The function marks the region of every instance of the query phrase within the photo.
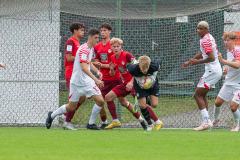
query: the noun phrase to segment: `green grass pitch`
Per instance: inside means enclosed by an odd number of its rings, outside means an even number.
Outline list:
[[[145,132],[140,129],[116,129],[108,131],[91,131],[83,129],[76,131],[63,130],[59,128],[55,128],[48,130],[44,128],[12,128],[0,128],[0,160],[159,160],[236,160],[240,159],[240,154],[239,150],[240,142],[240,137],[239,133],[232,133],[227,130],[215,130],[200,132],[195,132],[190,130],[170,129],[163,129],[159,131],[149,132]]]

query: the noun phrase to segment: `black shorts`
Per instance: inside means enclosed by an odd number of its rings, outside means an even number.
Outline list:
[[[147,97],[151,95],[158,97],[159,97],[160,93],[159,95],[159,84],[156,82],[152,88],[148,89],[142,89],[135,81],[134,83],[134,88],[136,92],[137,98],[139,99],[143,97]]]

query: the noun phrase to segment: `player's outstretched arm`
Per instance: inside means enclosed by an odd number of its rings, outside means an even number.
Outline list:
[[[209,53],[208,52],[208,57],[205,59],[192,59],[194,58],[190,59],[190,65],[195,65],[200,64],[213,62],[215,60],[215,56],[214,56],[213,52]]]
[[[233,68],[238,69],[240,68],[240,61],[238,60],[229,61],[223,58],[221,53],[219,53],[218,56],[220,63],[225,64],[223,65],[227,65]]]
[[[181,68],[186,68],[190,66],[190,65],[194,65],[190,63],[192,62],[190,61],[202,59],[203,58],[201,53],[196,53],[193,58],[190,59],[184,62],[181,66]]]
[[[196,53],[194,57],[192,58],[195,59],[202,59],[203,58],[201,53]]]

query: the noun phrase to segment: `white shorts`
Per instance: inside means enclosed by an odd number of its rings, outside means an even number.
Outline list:
[[[87,98],[91,97],[95,95],[101,95],[101,92],[99,88],[95,85],[94,85],[78,86],[74,84],[71,83],[70,85],[69,100],[69,101],[74,102],[78,102],[80,97],[82,96],[86,96]]]
[[[218,98],[219,97],[222,99],[227,102],[231,101],[234,97],[235,93],[240,90],[240,88],[238,87],[237,87],[230,85],[223,85],[218,94]]]
[[[204,88],[208,89],[215,88],[215,84],[221,79],[222,75],[222,71],[217,72],[209,71],[205,71],[205,72],[201,78],[197,86],[199,88]]]
[[[234,102],[238,104],[240,104],[240,90],[237,90],[234,94],[234,96],[232,100]]]

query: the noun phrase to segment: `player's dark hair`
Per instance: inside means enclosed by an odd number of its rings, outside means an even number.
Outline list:
[[[69,28],[72,33],[74,33],[74,30],[78,30],[82,28],[86,29],[85,28],[85,25],[81,23],[75,23],[71,24]]]
[[[94,29],[90,29],[88,32],[88,36],[93,36],[100,33],[98,29],[92,28]]]
[[[103,28],[105,28],[111,31],[112,31],[112,29],[111,25],[107,23],[103,23],[100,27],[100,29]]]

